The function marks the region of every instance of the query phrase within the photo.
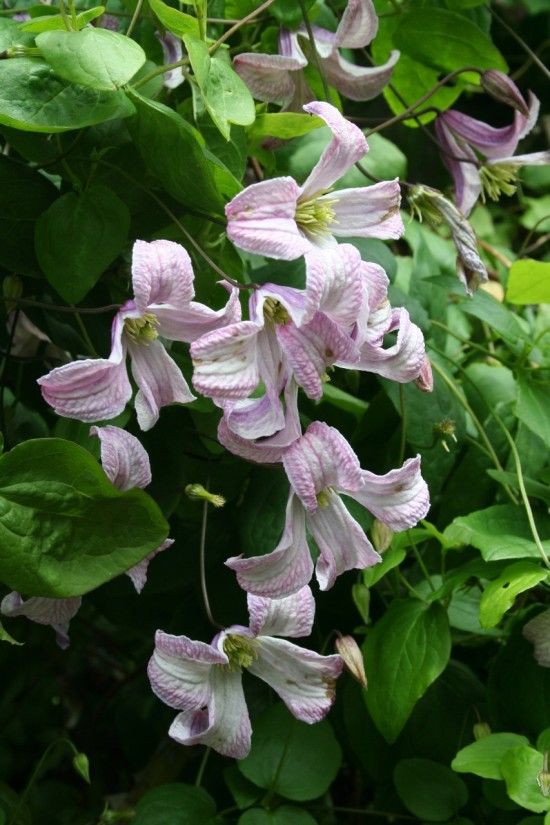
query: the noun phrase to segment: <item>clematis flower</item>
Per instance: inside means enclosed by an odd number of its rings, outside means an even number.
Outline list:
[[[480,196],[498,200],[501,194],[512,195],[516,189],[515,181],[520,168],[524,165],[542,165],[550,163],[550,150],[523,155],[514,155],[520,140],[532,130],[538,118],[540,103],[533,93],[529,91],[529,100],[525,101],[519,90],[507,77],[507,95],[514,94],[515,102],[514,120],[509,126],[497,128],[454,110],[447,111],[436,119],[436,134],[445,151],[441,158],[453,176],[455,187],[455,199],[458,207],[467,217]]]
[[[137,438],[129,433],[115,426],[91,427],[89,434],[100,438],[101,464],[108,478],[118,490],[125,491],[136,487],[144,488],[151,483],[151,475],[149,459],[145,450]],[[56,633],[57,644],[63,649],[69,646],[68,630],[70,621],[76,614],[81,604],[81,597],[60,598],[32,597],[24,601],[18,592],[11,592],[0,603],[0,613],[8,617],[23,616],[37,623],[52,626]],[[141,592],[146,582],[149,562],[160,552],[168,548],[174,543],[174,539],[166,539],[161,545],[135,566],[126,571],[137,593]]]
[[[324,102],[314,102],[303,106],[304,110],[323,119],[334,135],[302,187],[288,176],[263,181],[249,186],[237,195],[226,205],[227,235],[236,246],[246,251],[273,258],[288,260],[296,259],[316,248],[336,245],[336,237],[352,237],[399,238],[405,229],[399,212],[400,200],[400,188],[397,180],[378,183],[370,186],[332,191],[332,185],[368,151],[367,141],[360,129],[345,119],[334,106]]]
[[[356,520],[352,517],[340,495],[345,494],[364,506],[378,519],[396,532],[412,527],[427,514],[429,507],[428,489],[420,473],[420,456],[407,460],[402,466],[381,476],[361,469],[359,461],[349,444],[337,430],[322,422],[313,422],[301,437],[284,452],[282,460],[291,486],[286,512],[284,531],[278,546],[269,554],[249,558],[233,557],[225,564],[235,571],[241,588],[257,595],[279,598],[295,592],[309,582],[313,573],[313,565],[306,537],[306,527],[320,549],[316,566],[316,576],[321,590],[329,589],[341,573],[354,568],[362,569],[378,563],[381,559]]]
[[[287,641],[278,636],[301,637],[311,634],[315,605],[310,589],[305,587],[288,598],[276,600],[248,596],[250,627],[235,625],[216,635],[211,644],[191,640],[184,636],[174,636],[158,630],[155,637],[155,650],[149,662],[148,673],[153,692],[166,704],[179,711],[169,730],[169,736],[183,745],[203,744],[227,756],[242,758],[250,751],[251,727],[242,685],[242,671],[244,667],[272,687],[297,719],[312,724],[324,718],[334,701],[335,683],[342,670],[342,661],[339,655],[323,656]]]
[[[340,55],[340,48],[357,49],[365,47],[375,38],[378,28],[378,18],[371,0],[349,0],[335,33],[317,26],[311,26],[322,71],[327,81],[346,97],[352,100],[365,101],[376,97],[388,83],[400,53],[393,50],[386,64],[374,67],[358,66]],[[234,60],[234,68],[248,86],[254,97],[261,101],[279,103],[285,108],[295,109],[313,98],[303,76],[303,69],[307,66],[312,47],[306,27],[302,25],[295,33],[282,28],[279,37],[279,55],[251,53],[240,54]]]
[[[183,59],[183,45],[181,39],[168,31],[161,33],[156,30],[155,35],[161,46],[163,51],[164,65],[175,63]],[[163,74],[163,85],[169,89],[174,89],[181,85],[185,80],[181,66],[168,71]]]
[[[130,356],[133,377],[139,389],[134,400],[138,422],[142,430],[149,430],[158,420],[160,408],[171,403],[188,403],[194,398],[178,366],[168,353],[159,337],[175,341],[191,342],[204,333],[240,319],[240,311],[237,290],[233,289],[225,307],[217,312],[194,300],[193,271],[189,256],[183,247],[170,241],[158,240],[150,243],[138,240],[133,246],[132,271],[134,298],[121,307],[112,324],[112,348],[109,358],[83,359],[57,368],[38,380],[44,398],[59,415],[89,422],[114,418],[122,412],[132,393],[126,366],[126,355]]]

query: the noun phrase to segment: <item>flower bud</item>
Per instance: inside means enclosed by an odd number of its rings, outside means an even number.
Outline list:
[[[73,760],[73,767],[82,778],[90,785],[89,760],[85,753],[79,752],[74,755]]]
[[[346,668],[355,680],[363,687],[367,688],[367,679],[365,671],[363,657],[360,649],[353,637],[349,635],[339,635],[335,643],[336,649],[343,661]]]
[[[205,489],[203,485],[199,484],[188,484],[185,488],[185,494],[192,500],[200,500],[210,502],[214,507],[218,508],[222,507],[226,503],[224,497],[220,495],[211,493]]]
[[[485,722],[477,722],[473,727],[473,734],[476,741],[491,735],[491,729],[489,725]]]
[[[418,389],[424,392],[433,392],[433,377],[431,365],[429,358],[425,355],[423,363],[419,374],[414,382]]]
[[[505,294],[502,284],[498,281],[490,280],[480,285],[480,289],[486,292],[490,295],[496,300],[500,303],[503,303]]]
[[[543,758],[543,766],[542,771],[539,772],[537,776],[537,782],[541,792],[544,797],[550,797],[550,783],[549,756],[549,752],[545,750]]]
[[[517,110],[527,118],[529,115],[529,108],[523,96],[514,82],[505,74],[497,70],[488,70],[481,74],[480,81],[483,88],[487,93],[495,99]]]
[[[371,537],[373,545],[378,552],[381,553],[385,552],[391,544],[394,533],[387,525],[375,517],[371,530]]]
[[[3,279],[2,286],[2,294],[5,299],[15,299],[14,301],[6,300],[4,304],[7,315],[17,307],[17,299],[21,298],[23,290],[22,282],[19,276],[15,275],[8,275]]]

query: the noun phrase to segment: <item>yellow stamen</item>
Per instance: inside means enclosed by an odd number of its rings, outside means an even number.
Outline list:
[[[243,667],[248,668],[258,656],[255,641],[239,635],[228,634],[223,643],[223,649],[230,661],[230,665],[231,669],[239,669]]]
[[[482,199],[485,203],[485,195],[494,201],[498,201],[502,193],[509,196],[514,194],[517,188],[516,183],[518,175],[518,167],[514,164],[501,163],[503,164],[483,165],[479,171],[482,187]]]
[[[156,316],[152,313],[146,313],[142,316],[137,318],[127,318],[124,323],[124,330],[133,343],[147,345],[153,341],[158,337],[158,332],[156,328],[159,322]]]
[[[263,306],[264,317],[275,324],[283,325],[287,323],[291,320],[288,312],[284,306],[278,301],[271,297],[267,297]]]
[[[331,494],[330,488],[320,491],[316,496],[317,503],[320,508],[324,508],[328,506],[330,502],[330,498]]]
[[[298,201],[295,216],[295,221],[306,235],[321,236],[330,234],[329,227],[336,222],[335,212],[333,208],[338,199],[334,198],[323,200],[319,199],[325,193],[321,191],[306,199]]]

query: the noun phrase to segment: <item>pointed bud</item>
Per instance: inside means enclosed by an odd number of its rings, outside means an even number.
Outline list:
[[[473,734],[476,741],[491,735],[491,729],[489,725],[485,722],[479,722],[473,725]]]
[[[21,298],[23,290],[22,282],[20,277],[16,275],[7,275],[2,282],[2,294],[5,299],[15,299],[13,300],[5,300],[5,309],[8,314],[17,307],[17,299]]]
[[[212,504],[214,507],[219,508],[224,506],[226,502],[224,497],[220,495],[214,494],[206,490],[202,484],[190,484],[185,487],[185,493],[190,499],[206,501]]]
[[[433,377],[431,365],[429,358],[425,355],[423,363],[419,374],[414,382],[418,389],[424,392],[433,392]]]
[[[380,553],[385,552],[391,544],[394,533],[388,526],[375,517],[371,530],[371,536],[372,542],[376,550]]]
[[[85,753],[79,752],[74,755],[73,760],[73,767],[82,778],[90,785],[89,761]]]
[[[480,79],[483,89],[491,96],[495,99],[517,110],[527,118],[529,115],[529,107],[523,96],[514,82],[505,74],[497,70],[489,70],[482,73]]]
[[[363,657],[360,649],[353,637],[349,635],[339,635],[335,643],[336,649],[343,661],[346,668],[355,680],[363,687],[367,688],[367,679],[365,671]]]

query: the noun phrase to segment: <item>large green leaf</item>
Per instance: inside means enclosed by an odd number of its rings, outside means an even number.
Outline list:
[[[20,25],[20,30],[28,32],[41,32],[55,30],[66,30],[66,23],[64,18],[61,14],[45,15],[41,14]],[[98,6],[76,14],[75,22],[77,30],[83,28],[86,24],[103,15],[105,8],[104,6]]]
[[[508,751],[516,747],[529,744],[527,737],[512,733],[495,733],[485,736],[461,749],[456,755],[451,765],[453,770],[463,773],[471,773],[483,778],[497,780],[502,779],[500,767],[503,758]]]
[[[468,798],[468,793],[465,783],[446,766],[427,759],[412,758],[401,760],[396,766],[394,772],[394,783],[400,798],[409,811],[420,819],[432,822],[445,822],[455,815],[460,808],[464,806]]]
[[[470,544],[480,550],[485,561],[494,561],[504,559],[527,558],[540,558],[540,553],[533,539],[527,518],[523,508],[511,505],[496,505],[456,518],[445,531],[444,535],[450,541],[457,544]],[[539,531],[542,535],[549,535],[550,519],[545,513],[539,512],[536,517]],[[550,554],[550,539],[542,542],[546,552]]]
[[[58,76],[73,83],[99,90],[116,90],[129,81],[136,73],[146,60],[145,52],[134,40],[116,32],[96,27],[88,27],[78,32],[60,31],[51,31],[40,33],[36,38],[36,43],[46,61]]]
[[[180,783],[171,783],[156,787],[148,791],[142,796],[137,804],[132,822],[136,825],[199,825],[203,825],[214,820],[216,809],[214,801],[202,788]]]
[[[550,302],[550,262],[545,262],[528,259],[523,259],[517,261],[510,267],[507,285],[506,299],[515,304],[529,304]]]
[[[152,10],[166,29],[176,35],[182,37],[189,34],[199,36],[198,20],[193,16],[180,11],[159,0],[149,0],[149,4]]]
[[[450,654],[451,642],[447,613],[438,603],[428,606],[417,599],[393,601],[387,611],[368,634],[363,648],[369,684],[366,700],[369,711],[377,727],[388,741],[394,742],[410,715],[417,701],[446,667]]]
[[[316,821],[306,810],[294,807],[284,805],[273,810],[267,810],[259,808],[251,809],[242,814],[238,821],[238,825],[316,825]]]
[[[94,285],[101,275],[120,253],[126,241],[130,223],[130,215],[127,207],[113,192],[103,185],[93,185],[81,194],[71,192],[60,197],[43,213],[36,225],[35,245],[38,261],[49,282],[68,303],[78,303]]]
[[[532,747],[524,745],[509,751],[503,758],[501,764],[501,772],[504,779],[509,797],[520,806],[534,812],[540,813],[550,810],[550,797],[545,797],[537,784],[537,777],[543,768],[543,755]]]
[[[14,45],[31,45],[34,41],[33,35],[22,32],[21,28],[19,23],[6,17],[0,17],[0,53]]]
[[[531,562],[518,562],[512,565],[507,566],[499,577],[488,584],[485,589],[481,598],[479,610],[480,623],[482,627],[488,628],[496,626],[505,614],[513,605],[517,596],[537,585],[547,577],[547,570]]]
[[[533,432],[545,441],[546,446],[550,447],[550,384],[544,384],[540,382],[531,381],[524,375],[520,375],[518,382],[518,397],[515,410],[517,417]]]
[[[122,493],[110,483],[101,467],[86,450],[70,442],[58,439],[40,439],[26,441],[0,457],[0,578],[6,585],[27,595],[66,597],[82,594],[110,580],[136,564],[161,544],[167,535],[168,526],[154,501],[140,488]]]
[[[52,68],[42,60],[27,58],[16,58],[0,61],[0,124],[31,132],[60,132],[86,127],[115,118],[124,118],[134,113],[134,107],[122,91],[108,92],[91,89],[84,86],[72,84],[56,76]]]

